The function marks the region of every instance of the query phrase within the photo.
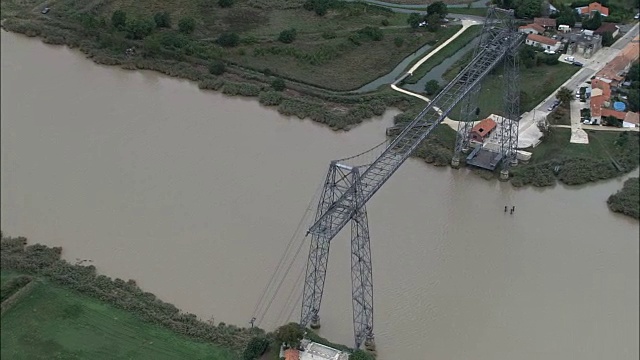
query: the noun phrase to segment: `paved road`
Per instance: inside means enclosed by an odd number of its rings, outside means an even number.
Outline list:
[[[575,56],[578,61],[583,60],[584,67],[571,78],[562,85],[574,91],[582,84],[588,80],[593,76],[609,62],[616,57],[620,50],[626,46],[633,38],[639,34],[639,24],[637,22],[633,27],[610,47],[601,49],[590,59],[585,59]],[[555,100],[556,91],[553,93],[531,111],[524,114],[520,122],[520,129],[519,148],[524,148],[533,145],[540,139],[542,135],[535,124],[537,120],[544,119],[549,113],[548,109]],[[576,142],[583,135],[579,130],[582,125],[578,121],[572,130],[573,135],[572,137]],[[564,54],[560,56],[561,62],[567,55]]]

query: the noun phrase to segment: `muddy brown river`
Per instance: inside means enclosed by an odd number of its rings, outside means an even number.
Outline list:
[[[97,66],[77,52],[2,31],[1,40],[1,227],[5,234],[26,236],[33,242],[63,247],[65,259],[90,259],[101,274],[135,280],[144,289],[200,317],[246,326],[262,291],[331,160],[357,153],[383,141],[385,127],[392,123],[393,110],[348,132],[337,133],[317,124],[283,116],[253,100],[200,91],[194,84],[152,73]],[[508,184],[480,179],[466,170],[438,169],[411,158],[368,204],[374,271],[375,332],[380,359],[507,359],[637,359],[639,355],[639,261],[638,222],[609,212],[604,201],[622,186],[623,178],[577,188],[515,189]],[[352,344],[348,230],[333,241],[323,305],[321,334],[336,342]],[[289,312],[278,299],[260,325],[269,329],[286,320]],[[291,272],[298,274],[308,250],[306,244]],[[516,205],[515,215],[504,214],[504,205]],[[290,320],[298,320],[298,309]]]

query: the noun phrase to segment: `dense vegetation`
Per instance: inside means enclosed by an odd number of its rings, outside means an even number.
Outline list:
[[[638,219],[640,219],[640,178],[634,177],[625,181],[622,189],[608,198],[607,203],[609,207],[612,211],[621,213],[628,216]]]
[[[569,143],[570,129],[556,128],[550,128],[542,143],[532,150],[533,154],[529,163],[514,167],[511,172],[513,185],[517,187],[527,185],[531,185],[540,187],[554,185],[557,180],[568,185],[577,185],[616,177],[629,172],[637,168],[640,160],[640,135],[635,132],[588,131],[589,135],[589,145]]]
[[[40,278],[21,290],[29,293],[12,304],[11,309],[3,313],[1,321],[2,342],[1,349],[2,358],[13,359],[180,359],[204,359],[229,360],[238,358],[233,352],[208,343],[188,338],[157,325],[142,321],[132,312],[126,311],[92,298],[64,288]]]
[[[133,314],[138,318],[148,323],[160,325],[178,334],[213,344],[226,349],[230,349],[238,353],[242,352],[252,338],[264,334],[262,330],[257,328],[249,329],[221,323],[216,324],[199,321],[195,315],[183,312],[171,304],[163,302],[150,293],[142,291],[133,280],[126,281],[119,279],[114,280],[106,276],[96,274],[95,266],[72,265],[60,258],[62,248],[51,248],[38,244],[26,246],[26,238],[13,238],[3,237],[1,244],[1,266],[3,270],[11,270],[42,277],[58,285],[107,303]]]

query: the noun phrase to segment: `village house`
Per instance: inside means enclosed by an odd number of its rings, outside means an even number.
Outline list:
[[[540,35],[544,33],[545,29],[545,28],[540,25],[534,23],[526,25],[523,25],[518,28],[518,32],[524,33],[527,34],[538,34]]]
[[[471,141],[477,142],[482,144],[486,138],[490,136],[492,132],[496,129],[497,125],[495,121],[490,118],[486,118],[475,125],[472,129],[470,133],[470,137]]]
[[[547,18],[543,17],[538,17],[540,18],[534,18],[534,24],[540,25],[541,26],[548,30],[555,29],[556,27],[556,19]]]
[[[567,55],[574,55],[576,54],[588,59],[594,54],[602,48],[602,36],[594,34],[594,32],[590,30],[584,30],[580,32],[567,34],[566,39],[568,43],[566,51]]]
[[[280,358],[284,358],[286,360],[348,360],[349,356],[347,352],[342,351],[317,343],[311,341],[307,339],[301,340],[299,348],[291,348],[285,349],[281,346],[280,353]]]
[[[561,46],[561,42],[557,40],[547,37],[541,35],[533,34],[529,34],[526,40],[526,44],[529,45],[543,48],[544,50],[553,51],[558,51]]]
[[[593,2],[586,6],[574,8],[579,15],[592,17],[595,12],[599,12],[601,16],[605,16],[605,17],[609,15],[609,9],[606,7],[597,2]]]
[[[626,114],[622,124],[624,128],[625,127],[632,127],[630,128],[636,127],[634,128],[640,127],[640,114],[636,112],[632,112],[630,111],[626,113]]]
[[[602,36],[602,35],[607,32],[611,34],[614,39],[619,33],[620,28],[615,24],[613,23],[608,23],[604,22],[600,27],[594,31],[594,34]]]

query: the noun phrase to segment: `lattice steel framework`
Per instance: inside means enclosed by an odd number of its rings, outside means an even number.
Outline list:
[[[504,104],[505,116],[500,119],[500,151],[503,156],[502,170],[507,172],[511,164],[515,163],[515,153],[517,146],[519,107],[519,78],[517,52],[517,47],[506,48],[504,83]],[[516,32],[516,25],[513,12],[489,7],[479,42],[474,51],[474,57],[486,47],[497,34],[508,33],[510,37],[521,38],[521,35]],[[477,84],[463,100],[462,104],[453,160],[454,165],[458,163],[462,152],[469,148],[469,139],[473,121],[477,120],[479,110],[477,101],[481,84]]]
[[[509,54],[514,54],[523,37],[510,26],[504,24],[504,19],[511,19],[514,13],[491,8],[489,15],[494,19],[484,25],[482,45],[470,63],[400,132],[372,162],[352,166],[345,163],[369,152],[351,158],[333,161],[330,165],[317,208],[314,223],[310,226],[307,235],[311,235],[310,247],[303,293],[300,325],[305,326],[319,327],[319,313],[323,292],[328,261],[330,242],[345,225],[351,221],[351,239],[353,318],[356,349],[363,345],[372,345],[374,340],[373,327],[373,285],[369,234],[365,204],[382,186],[419,145],[461,100],[480,84],[483,78]]]

